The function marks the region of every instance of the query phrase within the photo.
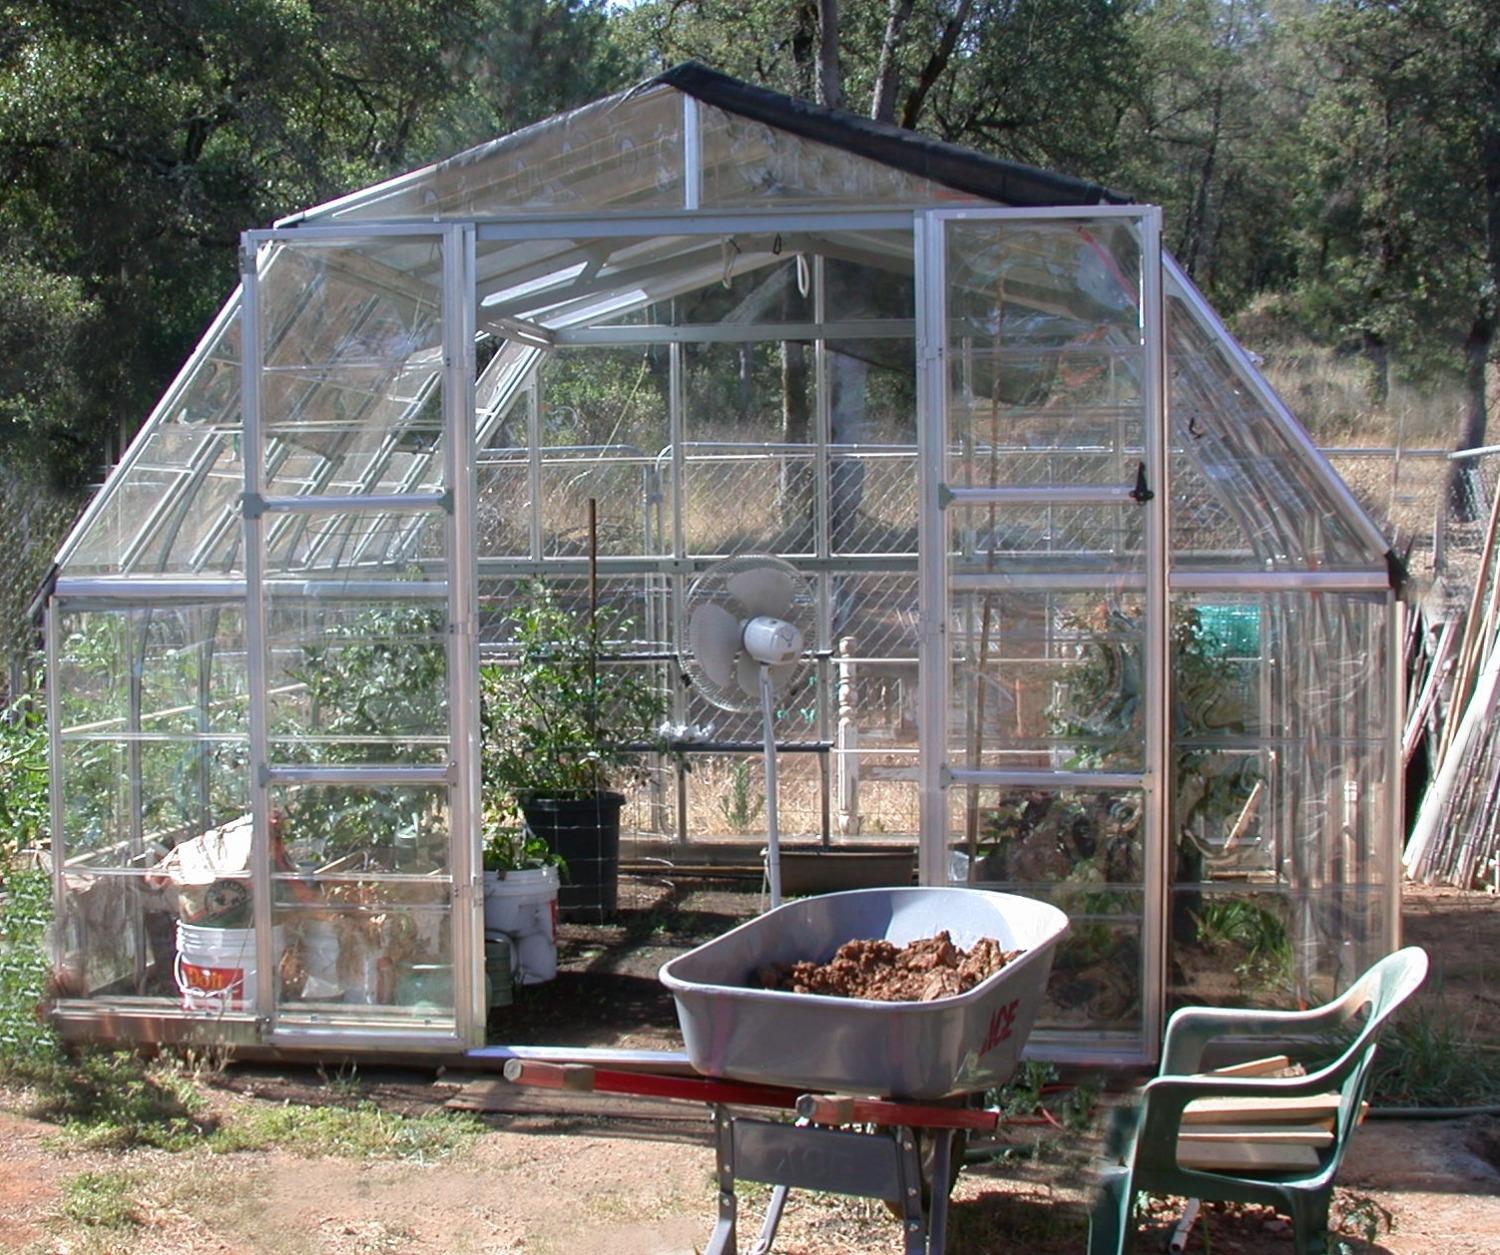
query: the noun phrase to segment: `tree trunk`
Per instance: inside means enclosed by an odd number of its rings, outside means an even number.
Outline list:
[[[782,341],[781,347],[782,442],[789,445],[807,445],[811,439],[811,417],[807,344],[795,341]],[[780,522],[788,539],[794,542],[786,548],[794,548],[798,540],[805,540],[814,521],[816,505],[812,487],[812,468],[809,459],[792,457],[783,461],[779,483],[779,506]]]
[[[844,100],[838,38],[838,0],[818,0],[819,42],[817,76],[817,99],[819,103],[836,108],[842,108]]]
[[[1461,450],[1481,447],[1486,440],[1488,410],[1486,390],[1489,359],[1495,336],[1495,320],[1488,309],[1481,309],[1475,316],[1465,340],[1465,406],[1464,423],[1458,446]],[[1483,516],[1489,506],[1476,458],[1454,462],[1449,484],[1449,510],[1458,522],[1471,522]]]
[[[894,122],[898,79],[897,51],[914,6],[914,0],[890,0],[888,18],[879,57],[870,113],[871,118],[878,121]]]
[[[960,0],[945,26],[938,45],[923,67],[915,84],[906,99],[900,124],[907,129],[915,129],[924,109],[928,96],[949,64],[972,7],[973,0]]]
[[[1389,394],[1389,359],[1388,346],[1384,337],[1373,330],[1364,329],[1362,349],[1367,365],[1366,397],[1370,406],[1382,406],[1387,402]]]

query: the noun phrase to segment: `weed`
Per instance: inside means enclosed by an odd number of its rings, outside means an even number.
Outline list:
[[[211,1126],[198,1116],[205,1104],[192,1077],[173,1060],[163,1060],[148,1064],[132,1054],[86,1051],[71,1059],[8,1060],[0,1070],[0,1080],[24,1093],[23,1107],[31,1116],[60,1125],[64,1142],[81,1148],[121,1150],[147,1146],[172,1151],[184,1150]]]
[[[989,1091],[986,1096],[986,1105],[998,1108],[1004,1116],[1013,1117],[1035,1114],[1041,1107],[1042,1094],[1045,1087],[1056,1082],[1058,1075],[1052,1064],[1028,1061],[1023,1063],[1012,1080],[1002,1087]]]
[[[742,759],[734,763],[730,770],[727,791],[719,797],[717,803],[720,814],[728,828],[735,833],[747,833],[758,819],[764,806],[764,798],[761,792],[752,786],[750,763]]]
[[[58,1049],[55,1034],[39,1011],[46,992],[48,964],[42,941],[51,914],[51,880],[43,871],[33,869],[12,871],[3,877],[3,897],[0,901],[0,1075],[9,1060],[31,1061],[55,1058]]]
[[[357,1099],[362,1093],[362,1083],[360,1079],[357,1065],[351,1064],[341,1065],[331,1074],[321,1065],[317,1069],[319,1078],[332,1092],[345,1101]]]
[[[441,1111],[412,1116],[386,1111],[371,1101],[347,1106],[249,1106],[213,1134],[208,1146],[217,1153],[278,1148],[303,1157],[333,1156],[358,1159],[389,1158],[420,1161],[442,1158],[468,1144],[482,1129],[474,1117]]]
[[[84,1172],[64,1182],[61,1214],[68,1220],[84,1228],[122,1231],[138,1227],[141,1221],[134,1199],[140,1183],[134,1174],[122,1172]]]
[[[1338,1196],[1339,1204],[1334,1223],[1331,1227],[1341,1231],[1351,1232],[1369,1243],[1374,1243],[1381,1234],[1392,1232],[1396,1226],[1394,1214],[1372,1197],[1362,1195],[1346,1194],[1341,1191]]]
[[[1494,1103],[1500,1092],[1500,1054],[1474,1041],[1473,1025],[1446,1004],[1435,989],[1396,1017],[1383,1034],[1372,1070],[1371,1099],[1375,1105],[1444,1107]]]

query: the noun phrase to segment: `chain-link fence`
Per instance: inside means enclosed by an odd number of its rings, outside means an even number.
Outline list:
[[[1413,593],[1439,616],[1460,612],[1467,603],[1478,566],[1486,525],[1500,477],[1500,445],[1456,452],[1436,449],[1365,448],[1324,449],[1325,455],[1405,562]]]

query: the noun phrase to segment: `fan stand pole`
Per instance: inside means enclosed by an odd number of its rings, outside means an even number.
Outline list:
[[[777,757],[774,732],[774,713],[773,686],[769,666],[763,663],[759,667],[759,673],[764,739],[764,767],[766,798],[765,810],[768,833],[767,856],[767,869],[770,891],[770,903],[773,910],[782,904],[778,814],[777,809]]]

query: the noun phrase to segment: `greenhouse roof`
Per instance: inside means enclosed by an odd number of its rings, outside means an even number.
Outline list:
[[[441,263],[428,237],[361,234],[381,224],[479,223],[474,280],[476,328],[497,346],[476,382],[481,449],[541,357],[585,332],[620,335],[649,312],[655,326],[672,322],[665,303],[685,294],[772,274],[797,256],[832,259],[910,284],[915,268],[912,210],[1113,205],[1129,200],[1096,184],[1000,160],[891,126],[783,96],[688,62],[634,88],[285,219],[281,228],[350,228],[348,238],[261,250],[265,357],[262,387],[287,418],[269,427],[266,492],[280,495],[426,492],[441,485],[441,421],[433,400],[442,368]],[[1174,469],[1221,550],[1256,569],[1384,569],[1387,544],[1178,267],[1166,264],[1167,356],[1174,422],[1196,424],[1174,435]],[[194,578],[241,574],[240,505],[244,482],[240,433],[240,296],[234,294],[64,547],[59,563],[64,575]],[[270,538],[272,561],[284,571],[387,564],[419,558],[420,532],[395,515],[368,514],[363,523],[379,535],[325,535],[316,520],[276,528]],[[1084,323],[1098,302],[1087,281],[1058,306],[1056,277],[1072,260],[1039,233],[1029,254],[1012,259],[1024,298],[1026,266],[1054,296],[1040,316]],[[774,335],[749,295],[726,316],[740,340],[821,338],[787,329]],[[875,329],[868,310],[840,309],[826,315],[855,334],[911,335],[912,311]]]

